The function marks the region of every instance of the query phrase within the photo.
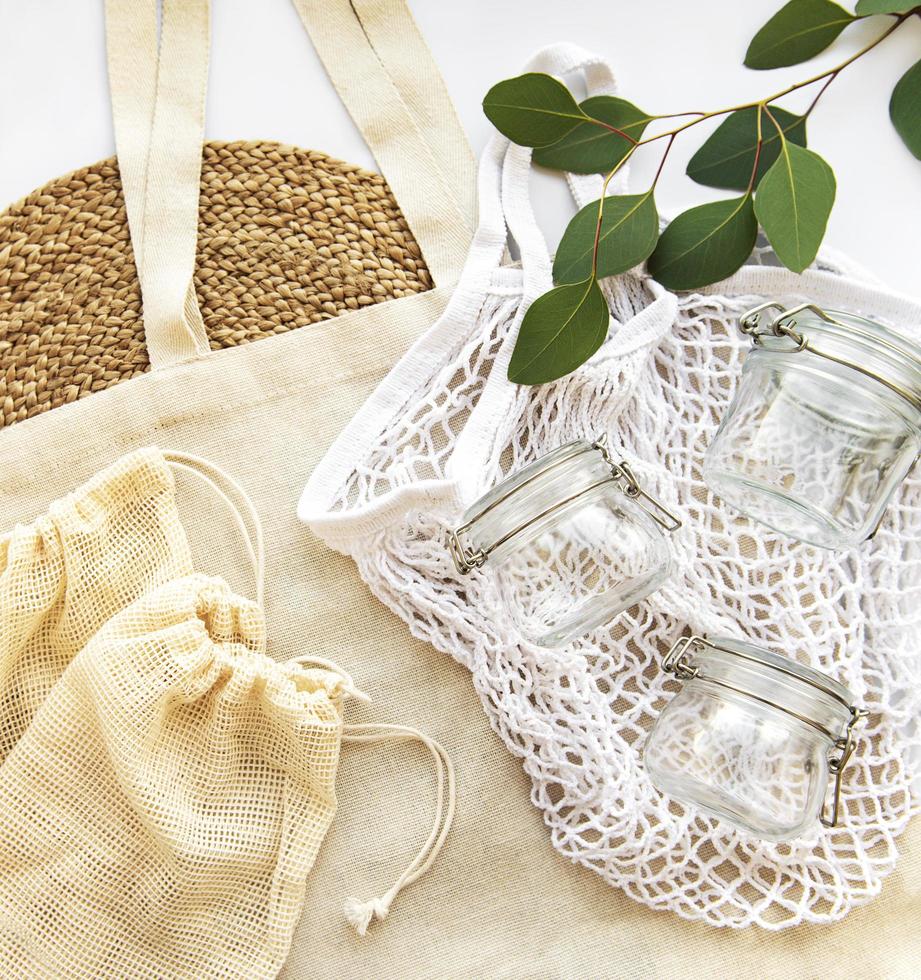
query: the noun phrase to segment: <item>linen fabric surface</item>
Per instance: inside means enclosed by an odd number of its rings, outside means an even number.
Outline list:
[[[489,717],[513,753],[521,757],[556,848],[647,905],[720,926],[756,925],[773,930],[839,919],[876,896],[899,856],[898,839],[921,806],[916,780],[921,741],[921,661],[915,649],[921,611],[921,479],[907,478],[872,543],[842,554],[801,547],[730,512],[705,487],[700,464],[736,385],[748,340],[736,328],[738,315],[767,297],[859,312],[917,333],[921,304],[853,275],[846,279],[827,258],[801,277],[783,270],[765,247],[733,278],[700,293],[675,296],[639,270],[604,283],[613,323],[602,347],[584,366],[556,383],[530,387],[509,383],[507,369],[524,311],[552,285],[550,257],[531,210],[528,185],[531,152],[496,136],[484,154],[480,180],[480,225],[460,284],[444,316],[390,373],[310,477],[298,513],[334,547],[352,556],[374,593],[408,623],[414,634],[468,666]],[[842,818],[834,829],[816,825],[790,842],[763,841],[657,791],[641,758],[647,734],[674,689],[660,667],[665,652],[688,628],[696,634],[746,637],[840,679],[868,712],[842,783]],[[605,434],[653,495],[685,520],[669,542],[676,564],[672,578],[617,621],[562,649],[549,650],[523,641],[486,566],[462,577],[455,568],[446,542],[469,506],[504,477],[567,442]],[[504,583],[515,604],[534,609],[553,589],[561,596],[592,590],[599,572],[588,545],[543,550]],[[587,67],[596,83],[612,77],[597,57],[562,44],[541,51],[524,69],[562,74]],[[521,253],[521,268],[503,264],[507,226]]]
[[[443,311],[448,291],[444,288],[351,313],[279,337],[169,365],[0,432],[0,528],[29,519],[122,453],[155,441],[213,459],[242,482],[266,520],[268,653],[274,660],[324,652],[352,671],[360,688],[373,691],[373,717],[414,723],[442,741],[458,768],[458,809],[452,834],[437,865],[404,896],[385,926],[359,939],[329,896],[342,894],[346,875],[370,891],[392,878],[410,833],[426,833],[431,800],[412,775],[382,748],[360,747],[342,754],[337,781],[340,808],[307,881],[304,911],[282,976],[299,980],[321,974],[362,977],[698,976],[702,962],[713,975],[909,977],[915,970],[913,946],[921,901],[921,842],[912,826],[902,861],[873,907],[856,911],[847,922],[822,929],[806,926],[770,937],[759,931],[716,930],[648,911],[549,848],[543,820],[530,801],[530,782],[488,722],[465,668],[412,637],[404,624],[372,597],[350,561],[331,551],[296,520],[293,507],[306,476],[398,358]],[[371,13],[390,7],[401,27],[407,18],[401,4],[323,3],[325,31],[347,21],[376,55],[365,98],[382,105],[400,92],[399,77],[438,78],[423,46],[404,28],[400,70],[395,70]],[[252,572],[228,523],[214,521],[212,499],[192,486],[179,505],[198,565],[216,570],[242,589]],[[436,129],[458,148],[457,159],[469,156],[451,110],[396,128],[394,138],[417,131],[425,147]],[[448,182],[469,203],[474,191],[470,171],[433,151]],[[409,169],[401,199],[413,195],[412,171],[421,156],[406,152],[394,166]],[[340,74],[348,70],[341,50],[326,45],[319,53]]]
[[[702,962],[712,976],[825,977],[911,978],[917,970],[917,920],[921,909],[921,840],[912,824],[903,839],[902,857],[876,903],[829,927],[804,925],[781,934],[712,928],[648,910],[558,854],[549,844],[546,826],[530,798],[530,780],[490,725],[466,668],[411,636],[406,626],[370,594],[350,560],[330,550],[296,519],[293,506],[305,477],[411,341],[406,322],[387,313],[402,300],[357,315],[342,332],[345,320],[331,320],[313,330],[217,353],[223,385],[239,394],[239,408],[229,411],[211,398],[212,369],[205,358],[158,376],[154,372],[12,428],[0,435],[6,464],[0,473],[0,521],[9,526],[93,474],[91,460],[147,442],[151,426],[169,432],[170,443],[211,458],[243,482],[266,521],[268,655],[281,662],[306,652],[325,654],[353,674],[357,687],[373,693],[373,705],[348,707],[348,721],[385,720],[412,724],[440,740],[458,768],[458,803],[452,832],[435,867],[402,896],[385,924],[360,939],[343,919],[338,899],[346,893],[373,894],[390,881],[402,865],[413,833],[421,842],[428,830],[434,786],[419,778],[416,761],[376,747],[348,747],[342,754],[337,781],[339,810],[306,882],[304,908],[282,976],[302,980],[322,973],[360,977],[624,977],[699,976]],[[216,521],[208,489],[184,485],[179,504],[198,567],[223,576],[240,592],[249,588],[252,570],[230,521]],[[337,397],[331,400],[292,364],[306,364],[335,380]],[[98,425],[105,418],[120,419],[117,448]],[[56,458],[33,454],[38,428]],[[343,344],[354,354],[351,364],[341,362]]]

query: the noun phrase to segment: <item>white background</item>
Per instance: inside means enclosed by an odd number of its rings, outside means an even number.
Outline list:
[[[479,103],[491,83],[515,74],[536,47],[566,39],[608,56],[618,73],[621,94],[652,113],[711,109],[761,97],[840,61],[881,31],[887,20],[879,18],[850,27],[831,49],[808,64],[764,73],[747,70],[741,64],[749,39],[784,0],[642,0],[411,0],[411,7],[437,59],[476,152],[483,148],[490,130]],[[0,0],[0,208],[48,180],[113,153],[103,42],[102,0]],[[921,293],[921,164],[902,146],[888,119],[888,97],[896,80],[921,54],[921,21],[914,21],[846,71],[831,86],[810,121],[809,143],[831,163],[838,178],[838,197],[826,241],[864,263],[887,283],[910,293]],[[320,150],[373,168],[373,162],[328,82],[289,0],[215,0],[207,136],[218,139],[266,138]],[[704,135],[706,123],[691,130],[676,143],[657,193],[661,210],[668,212],[726,194],[698,187],[683,175],[685,163]],[[539,174],[535,181],[541,225],[554,245],[572,211],[559,178]],[[637,160],[630,182],[637,190],[647,184],[657,160],[652,156]]]

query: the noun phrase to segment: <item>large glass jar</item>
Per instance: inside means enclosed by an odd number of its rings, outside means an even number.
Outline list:
[[[819,820],[831,827],[837,824],[842,772],[855,747],[854,725],[866,714],[855,706],[850,691],[831,677],[750,643],[726,638],[707,639],[687,635],[675,644],[662,665],[684,683],[662,711],[647,740],[644,761],[654,785],[663,792],[767,841],[789,840],[804,834]]]
[[[564,445],[505,479],[471,506],[449,540],[450,551],[461,575],[484,565],[494,578],[501,598],[524,638],[540,645],[557,648],[607,622],[658,587],[670,572],[671,557],[664,533],[678,528],[681,522],[642,489],[626,462],[613,460],[603,441],[592,443],[580,440]]]
[[[740,328],[752,338],[753,348],[746,359],[739,388],[706,456],[703,475],[710,489],[736,509],[778,531],[822,548],[843,549],[855,546],[875,533],[888,502],[921,452],[921,347],[914,341],[879,324],[854,315],[806,305],[788,310],[769,302],[742,316]]]

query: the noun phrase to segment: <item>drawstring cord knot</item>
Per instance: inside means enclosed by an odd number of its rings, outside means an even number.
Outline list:
[[[376,919],[380,921],[385,920],[389,912],[390,902],[393,898],[389,895],[379,898],[374,898],[367,901],[361,901],[353,897],[346,898],[343,904],[343,911],[346,919],[355,929],[359,936],[364,936],[372,920]]]
[[[371,703],[372,699],[367,693],[357,688],[351,675],[329,659],[317,655],[305,654],[293,658],[288,663],[296,664],[303,668],[318,667],[340,676],[343,695],[365,703]]]

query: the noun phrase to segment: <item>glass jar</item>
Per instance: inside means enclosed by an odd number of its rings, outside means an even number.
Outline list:
[[[739,388],[706,456],[703,475],[710,489],[737,510],[786,535],[820,547],[845,550],[874,535],[888,502],[921,452],[921,346],[875,322],[845,312],[827,312],[808,304],[788,310],[771,302],[749,311],[740,319],[740,328],[752,338],[753,348],[746,359]]]
[[[855,747],[854,726],[867,713],[855,706],[849,689],[822,673],[747,642],[723,638],[710,640],[691,635],[676,642],[662,665],[684,684],[663,710],[648,737],[644,762],[655,786],[661,791],[760,838],[772,841],[790,840],[803,834],[819,820],[828,827],[837,825],[842,772]],[[830,817],[825,815],[825,802],[832,776]]]
[[[523,636],[536,644],[556,648],[606,623],[658,587],[670,573],[671,557],[664,533],[678,528],[682,522],[642,489],[626,462],[613,460],[603,440],[593,443],[582,440],[565,444],[505,479],[472,505],[464,515],[462,525],[451,533],[448,546],[460,574],[488,565],[502,599]]]

